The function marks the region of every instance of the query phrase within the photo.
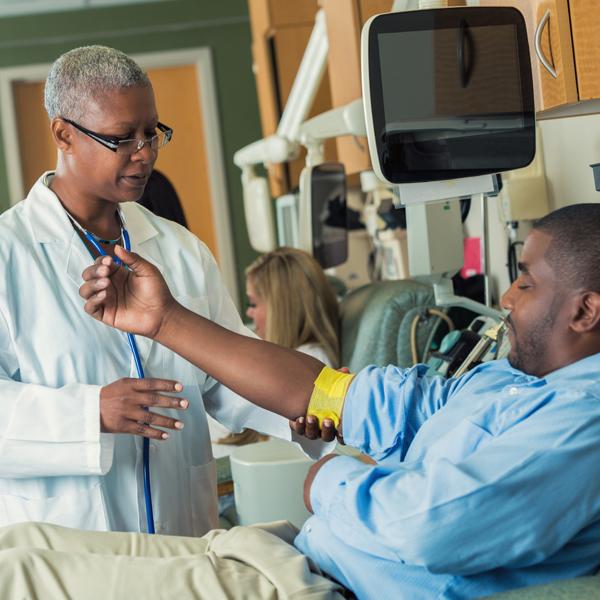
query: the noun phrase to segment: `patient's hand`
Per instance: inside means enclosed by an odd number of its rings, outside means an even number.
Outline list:
[[[325,442],[333,441],[336,437],[339,442],[343,444],[342,431],[342,424],[336,429],[331,419],[324,419],[322,428],[319,427],[318,419],[313,415],[307,415],[306,417],[302,416],[295,420],[289,420],[290,428],[297,434],[312,440],[320,439]]]
[[[320,439],[325,442],[333,441],[336,437],[339,443],[344,444],[342,433],[342,425],[341,420],[337,429],[331,419],[324,419],[322,428],[319,427],[318,419],[313,415],[307,415],[289,421],[290,428],[299,435],[312,440]],[[351,371],[346,367],[342,367],[337,370],[347,374]]]

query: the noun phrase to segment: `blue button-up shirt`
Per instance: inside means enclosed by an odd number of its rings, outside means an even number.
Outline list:
[[[408,369],[367,367],[351,382],[343,411],[344,440],[378,460],[374,467],[343,455],[328,462],[318,471],[310,495],[315,515],[308,520],[296,540],[296,546],[323,569],[362,598],[418,600],[472,598],[503,590],[594,573],[600,564],[600,353],[537,379],[511,367],[506,360],[485,363],[458,379],[429,378],[423,365]]]

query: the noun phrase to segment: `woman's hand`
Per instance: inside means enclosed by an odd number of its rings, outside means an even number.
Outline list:
[[[156,267],[136,254],[128,252],[117,245],[114,252],[127,268],[117,266],[111,256],[99,257],[94,264],[84,270],[82,275],[84,282],[80,288],[79,293],[86,301],[84,308],[87,313],[99,321],[118,329],[152,338],[157,336],[165,322],[178,305],[171,294],[162,276]]]
[[[155,379],[142,379],[122,378],[100,389],[100,419],[101,431],[111,433],[127,433],[160,440],[166,439],[170,436],[159,428],[178,430],[183,428],[183,422],[153,412],[147,409],[157,407],[185,410],[189,404],[188,400],[177,397],[164,395],[167,393],[177,393],[183,389],[181,384],[171,380]]]

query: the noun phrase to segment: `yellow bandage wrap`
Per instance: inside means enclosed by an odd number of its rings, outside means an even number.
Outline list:
[[[318,376],[314,383],[314,388],[308,405],[307,414],[316,416],[321,428],[324,419],[331,419],[337,429],[339,425],[346,394],[348,387],[354,376],[355,375],[343,373],[328,367],[324,367]]]

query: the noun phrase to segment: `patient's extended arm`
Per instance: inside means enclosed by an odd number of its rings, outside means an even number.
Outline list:
[[[80,295],[86,300],[85,309],[91,316],[113,327],[155,339],[253,403],[291,419],[305,415],[315,380],[325,365],[311,356],[270,343],[234,333],[184,308],[172,296],[158,269],[137,255],[117,247],[116,254],[130,269],[118,268],[110,257],[100,258],[83,272],[84,283],[80,289]]]

